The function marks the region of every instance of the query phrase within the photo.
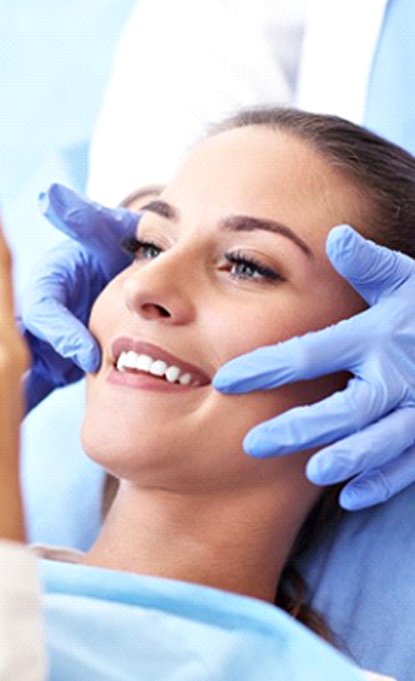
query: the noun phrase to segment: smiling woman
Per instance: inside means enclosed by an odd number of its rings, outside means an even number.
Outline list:
[[[371,238],[414,252],[409,226],[415,212],[415,164],[407,153],[340,119],[285,110],[245,112],[227,122],[194,149],[159,197],[142,206],[138,237],[125,245],[135,258],[130,267],[118,276],[98,299],[89,324],[103,351],[103,362],[98,374],[88,376],[88,398],[82,438],[87,453],[121,480],[119,492],[99,538],[83,561],[88,564],[176,578],[208,585],[273,602],[278,591],[278,602],[327,638],[331,634],[306,607],[302,585],[286,565],[303,522],[322,494],[307,482],[303,471],[311,450],[284,459],[256,460],[244,455],[241,441],[250,427],[293,406],[312,403],[345,386],[348,377],[340,374],[244,396],[219,395],[209,383],[219,367],[230,359],[255,348],[323,327],[363,310],[366,304],[331,267],[324,250],[328,232],[337,223],[349,223],[360,231],[368,227]],[[333,502],[325,505],[325,520],[336,512]],[[310,541],[312,523],[302,537]]]
[[[210,380],[224,362],[248,350],[323,326],[364,308],[361,300],[330,267],[324,253],[325,236],[334,223],[352,219],[342,206],[354,204],[354,188],[337,175],[307,144],[263,126],[251,126],[218,133],[198,146],[160,197],[143,206],[138,239],[127,243],[135,262],[103,292],[92,313],[90,326],[103,348],[104,363],[98,375],[88,378],[88,400],[82,440],[88,453],[123,481],[100,538],[85,559],[87,563],[185,579],[260,598],[270,602],[276,601],[329,639],[329,632],[305,604],[303,584],[286,564],[297,532],[321,492],[306,481],[303,469],[311,451],[290,459],[257,462],[243,454],[242,440],[249,427],[292,406],[316,401],[346,384],[343,374],[248,397],[225,397],[213,391]],[[191,380],[186,387],[153,378],[185,363],[188,376],[207,375],[209,383]],[[135,529],[131,554],[120,546],[128,541],[121,531],[126,511]],[[148,542],[156,539],[159,550],[148,552]],[[112,423],[110,434],[103,424]]]
[[[345,387],[349,376],[339,373],[247,395],[222,395],[213,388],[212,380],[220,366],[242,353],[332,324],[365,309],[364,300],[332,269],[324,248],[330,228],[345,221],[374,239],[413,254],[411,227],[415,214],[415,161],[404,151],[339,118],[275,109],[242,113],[224,124],[193,149],[169,184],[141,209],[138,235],[126,244],[133,262],[110,283],[97,299],[90,317],[90,328],[103,350],[100,370],[87,376],[87,396],[82,438],[86,453],[119,479],[119,488],[97,541],[86,554],[70,558],[84,566],[173,579],[219,589],[226,602],[226,591],[280,606],[327,638],[331,636],[318,617],[307,608],[302,582],[292,570],[294,555],[303,541],[318,541],[317,531],[334,516],[333,489],[328,494],[306,480],[304,468],[313,450],[282,458],[256,459],[244,455],[242,441],[249,428],[292,407],[311,404]]]

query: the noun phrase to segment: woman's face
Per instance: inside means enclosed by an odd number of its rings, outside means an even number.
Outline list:
[[[261,462],[243,454],[242,439],[251,427],[296,405],[311,403],[344,386],[345,375],[337,375],[240,396],[224,396],[215,391],[210,382],[221,365],[242,353],[320,328],[360,311],[364,306],[357,294],[334,272],[325,255],[325,239],[331,227],[342,222],[356,223],[354,190],[306,143],[263,127],[245,127],[223,132],[207,139],[194,150],[158,199],[146,205],[139,226],[139,240],[151,244],[141,246],[132,265],[115,278],[98,298],[91,315],[90,328],[101,345],[103,361],[100,370],[87,378],[87,405],[82,436],[86,452],[116,475],[153,487],[186,491],[227,491],[267,484],[277,476],[306,485],[302,469],[311,452]],[[132,369],[117,370],[114,366],[121,351],[130,349],[175,366],[192,377],[188,386]],[[178,373],[170,369],[170,380]]]

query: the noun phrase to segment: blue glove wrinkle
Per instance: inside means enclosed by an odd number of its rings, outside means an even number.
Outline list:
[[[289,364],[285,363],[284,368],[284,373],[282,375],[278,374],[278,368],[275,361],[275,354],[277,346],[264,347],[253,351],[228,362],[218,370],[213,380],[213,387],[219,391],[231,394],[236,394],[253,391],[257,389],[272,389],[280,382],[285,383],[291,381],[291,375],[287,373],[287,369],[290,370]]]
[[[351,432],[356,432],[378,418],[382,402],[371,384],[355,378],[350,380],[347,388],[311,405],[296,407],[253,428],[247,436],[246,443],[249,452],[256,456],[286,455],[336,441],[346,436]],[[330,419],[327,418],[327,413],[330,408]],[[248,437],[252,432],[254,440]],[[351,418],[353,414],[353,423]]]
[[[349,510],[357,510],[383,502],[400,492],[415,481],[415,447],[413,446],[393,457],[380,467],[376,467],[363,473],[348,483],[342,492],[340,500],[343,507]]]
[[[371,468],[375,469],[398,457],[401,452],[408,451],[415,442],[415,408],[411,406],[397,409],[361,431],[319,451],[309,461],[306,468],[306,474],[308,479],[316,484],[323,485],[336,484]]]
[[[375,505],[378,503],[382,503],[387,500],[390,496],[385,477],[378,472],[375,474],[371,473],[369,477],[362,476],[351,483],[341,490],[339,501],[341,505],[345,510],[356,511],[366,507]]]
[[[121,208],[112,209],[104,207],[80,196],[68,188],[58,184],[53,184],[48,191],[40,194],[40,206],[43,214],[53,225],[68,236],[80,243],[99,260],[108,281],[131,263],[131,257],[122,250],[122,241],[127,237],[136,234],[140,217],[137,213]]]
[[[404,284],[414,273],[414,264],[411,258],[401,253],[395,252],[366,239],[348,225],[342,225],[334,228],[329,233],[326,244],[326,252],[329,259],[340,275],[346,278],[367,303],[372,305]]]

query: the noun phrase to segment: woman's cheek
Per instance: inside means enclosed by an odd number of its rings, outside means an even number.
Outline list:
[[[98,296],[92,307],[88,324],[88,327],[92,334],[100,344],[105,342],[105,338],[109,335],[114,325],[114,321],[121,311],[122,291],[119,280],[121,275],[119,275],[109,283]]]

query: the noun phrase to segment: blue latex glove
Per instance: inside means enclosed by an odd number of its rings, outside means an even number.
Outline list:
[[[46,193],[40,195],[40,209],[52,224],[71,238],[60,243],[46,253],[29,282],[21,303],[20,324],[30,348],[33,362],[32,367],[25,380],[26,406],[28,412],[56,387],[65,385],[80,379],[85,371],[96,371],[100,363],[101,352],[98,345],[86,327],[92,305],[101,291],[111,279],[130,263],[131,259],[120,247],[123,238],[135,234],[139,218],[137,214],[124,209],[108,209],[82,198],[71,190],[58,184],[53,184]]]
[[[246,354],[224,365],[215,376],[213,384],[218,391],[234,394],[274,388],[283,384],[346,370],[353,375],[345,389],[313,405],[295,408],[252,429],[244,440],[244,451],[255,457],[270,457],[335,443],[321,449],[308,461],[307,476],[315,484],[327,485],[351,479],[341,492],[340,503],[345,509],[354,510],[385,501],[415,480],[415,260],[368,241],[346,225],[332,229],[327,240],[327,254],[334,267],[371,306],[362,313],[324,329]]]

